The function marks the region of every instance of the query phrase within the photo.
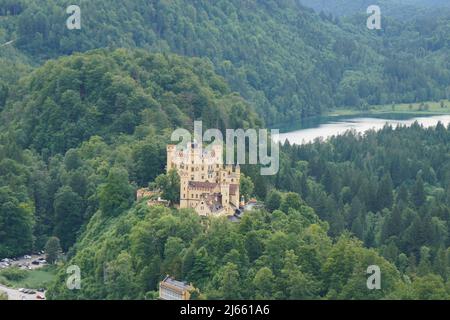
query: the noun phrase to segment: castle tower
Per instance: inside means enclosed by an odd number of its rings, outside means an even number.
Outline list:
[[[236,208],[239,208],[239,192],[240,170],[239,166],[223,165],[223,149],[221,144],[215,144],[206,149],[201,149],[194,143],[187,146],[186,150],[177,150],[177,146],[173,145],[167,145],[167,173],[172,169],[176,169],[180,177],[180,208],[193,208],[199,215],[233,215]]]
[[[222,196],[222,205],[225,211],[226,212],[230,212],[230,204],[229,189],[229,185],[225,183],[220,184],[220,188]]]

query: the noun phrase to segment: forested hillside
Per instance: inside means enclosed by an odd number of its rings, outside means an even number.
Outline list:
[[[69,263],[79,265],[85,277],[81,291],[70,291],[64,286],[65,271],[61,270],[60,277],[50,293],[52,298],[89,299],[138,299],[155,297],[158,282],[166,273],[190,281],[201,292],[195,298],[220,299],[315,299],[322,298],[353,299],[449,299],[450,253],[449,221],[450,215],[450,128],[424,129],[417,125],[410,128],[387,128],[361,136],[350,133],[325,143],[320,141],[304,146],[282,146],[283,165],[279,175],[271,179],[258,180],[256,193],[267,187],[266,210],[248,212],[238,224],[216,219],[202,220],[193,212],[148,207],[142,203],[113,217],[101,208],[93,217],[73,251]],[[372,264],[380,265],[383,277],[382,290],[368,291],[365,286],[365,269]]]
[[[256,116],[247,103],[237,96],[232,94],[224,81],[216,75],[209,64],[199,59],[188,60],[172,55],[151,55],[142,51],[132,52],[121,50],[111,52],[104,50],[81,55],[76,55],[56,61],[50,61],[27,77],[23,79],[16,89],[16,97],[11,99],[9,107],[3,113],[4,124],[11,126],[11,120],[17,128],[18,138],[24,146],[48,153],[52,155],[66,151],[95,135],[101,136],[112,142],[119,134],[132,134],[138,126],[159,131],[181,127],[187,128],[192,124],[192,120],[201,118],[205,126],[222,129],[239,127],[246,128],[260,125]]]
[[[63,249],[67,250],[74,242],[80,227],[86,223],[99,205],[99,186],[109,178],[118,180],[114,189],[133,180],[135,186],[145,186],[164,170],[166,145],[174,128],[182,127],[191,128],[193,119],[202,118],[204,125],[220,128],[244,128],[261,126],[261,122],[249,105],[239,96],[231,93],[223,79],[215,74],[211,66],[203,60],[182,58],[174,55],[152,54],[141,51],[118,50],[114,51],[99,50],[84,54],[80,54],[49,62],[21,80],[2,115],[2,127],[4,131],[0,133],[0,182],[2,215],[0,221],[0,256],[14,256],[29,252],[32,248],[41,249],[47,237],[54,234],[61,238]],[[134,190],[131,185],[124,203],[133,202]],[[118,163],[122,169],[113,169]]]
[[[175,52],[183,55],[206,57],[212,61],[216,71],[227,79],[230,87],[252,103],[268,124],[320,114],[325,110],[338,106],[348,106],[361,109],[367,108],[369,104],[380,104],[442,99],[449,94],[447,90],[450,80],[448,61],[442,61],[442,57],[448,54],[448,42],[436,52],[436,48],[416,44],[412,49],[421,51],[421,55],[412,55],[405,51],[407,47],[390,42],[388,27],[382,39],[379,32],[367,30],[365,20],[354,22],[339,21],[329,16],[316,14],[293,0],[279,1],[196,1],[178,0],[169,2],[156,0],[110,1],[80,1],[82,12],[82,29],[69,31],[65,27],[65,3],[53,0],[2,0],[5,5],[0,22],[0,37],[3,41],[16,40],[12,45],[36,61],[101,47],[141,47],[152,51]],[[448,18],[435,28],[448,29]],[[409,41],[409,33],[401,34],[402,42]],[[421,24],[414,24],[413,28],[426,28]],[[392,33],[395,38],[399,32],[397,27]],[[402,59],[400,64],[392,63],[398,58]],[[399,82],[405,82],[403,86],[395,85]]]
[[[156,298],[157,283],[168,274],[193,283],[198,290],[193,299],[382,299],[450,299],[450,128],[442,125],[428,129],[415,125],[359,135],[352,133],[300,146],[281,145],[280,170],[276,176],[260,176],[258,166],[242,166],[241,191],[247,198],[254,197],[266,207],[246,213],[238,223],[217,219],[200,219],[193,211],[159,207],[151,208],[135,201],[136,189],[162,181],[178,195],[177,175],[165,175],[166,145],[174,128],[191,129],[194,120],[202,120],[205,128],[257,128],[321,114],[325,110],[337,107],[365,110],[372,105],[417,102],[450,98],[450,13],[443,9],[436,15],[427,10],[415,11],[410,19],[383,18],[383,30],[367,31],[365,13],[349,17],[318,14],[294,0],[172,0],[80,0],[83,29],[70,31],[65,27],[69,2],[53,0],[0,0],[0,257],[13,257],[42,250],[50,236],[58,237],[67,260],[60,266],[58,278],[48,293],[49,298],[131,299]],[[82,291],[68,291],[65,285],[66,267],[72,264],[80,266],[83,276]],[[366,291],[367,265],[380,265],[383,276],[382,290]]]
[[[405,18],[412,14],[413,15],[419,11],[434,9],[450,8],[450,3],[446,0],[298,0],[305,6],[312,8],[318,12],[323,12],[337,16],[349,16],[351,15],[365,13],[368,7],[372,5],[376,5],[380,6],[381,11],[384,16],[399,17],[403,17]]]

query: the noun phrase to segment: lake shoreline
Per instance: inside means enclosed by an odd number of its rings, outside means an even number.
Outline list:
[[[278,129],[283,133],[304,128],[310,128],[311,124],[323,122],[323,118],[331,121],[333,119],[339,120],[346,117],[356,118],[357,117],[373,117],[377,118],[382,116],[397,115],[415,117],[439,116],[450,114],[450,100],[441,100],[444,104],[444,108],[441,107],[441,102],[436,102],[410,103],[394,104],[394,110],[391,105],[377,105],[371,106],[366,110],[358,110],[358,109],[342,107],[329,110],[320,115],[278,123],[269,126],[272,129]],[[422,110],[420,109],[427,105],[428,110]]]
[[[450,114],[435,115],[431,114],[393,113],[376,115],[370,114],[347,116],[343,115],[339,116],[326,117],[322,117],[314,121],[306,122],[292,126],[291,128],[286,127],[276,140],[283,143],[287,140],[292,144],[303,144],[311,142],[318,138],[327,139],[333,136],[341,135],[350,130],[360,133],[364,133],[370,130],[381,130],[386,124],[394,127],[399,126],[410,126],[416,122],[426,127],[436,126],[441,121],[445,126],[450,125]]]

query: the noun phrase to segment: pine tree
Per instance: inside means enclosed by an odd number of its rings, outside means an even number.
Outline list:
[[[386,174],[382,179],[377,191],[377,200],[378,210],[381,210],[385,208],[391,208],[393,203],[393,183],[390,175]]]
[[[425,203],[426,197],[423,180],[420,174],[417,178],[412,190],[411,197],[414,204],[418,209],[420,207]]]

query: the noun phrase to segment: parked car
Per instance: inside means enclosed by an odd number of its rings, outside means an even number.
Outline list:
[[[36,260],[32,261],[32,264],[35,265],[39,265],[40,263],[40,261]]]
[[[36,299],[41,300],[45,300],[45,297],[41,296],[43,295],[37,294],[36,297]]]

